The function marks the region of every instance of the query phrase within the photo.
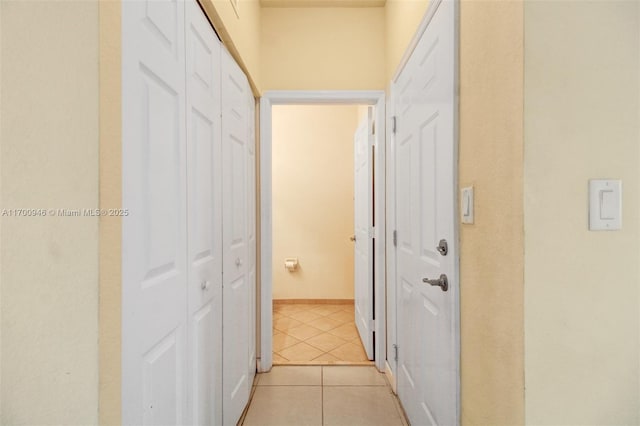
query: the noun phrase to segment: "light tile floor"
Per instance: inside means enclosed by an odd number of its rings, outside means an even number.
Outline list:
[[[273,364],[278,365],[369,365],[373,363],[368,360],[354,323],[354,304],[285,304],[274,302],[273,309]]]
[[[258,374],[251,401],[243,419],[238,423],[247,426],[329,425],[362,426],[406,426],[407,424],[399,404],[383,374],[379,373],[374,367],[366,366],[274,366],[270,373]]]

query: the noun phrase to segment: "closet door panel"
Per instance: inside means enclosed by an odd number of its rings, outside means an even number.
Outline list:
[[[188,222],[188,263],[189,271],[188,296],[189,411],[189,423],[205,425],[221,424],[222,420],[222,156],[220,106],[220,44],[211,26],[195,1],[188,0],[186,4],[186,42],[187,128]]]
[[[247,152],[249,143],[247,98],[248,84],[245,76],[227,51],[222,49],[222,77],[221,81],[222,99],[223,187],[223,239],[224,261],[223,318],[224,402],[224,425],[236,424],[248,400],[251,383],[247,368],[250,347],[248,342],[255,336],[249,336],[251,312],[249,306],[251,292],[247,258],[249,249],[247,240],[248,176]]]
[[[122,38],[127,41],[122,47],[122,148],[123,206],[130,214],[123,218],[122,229],[122,418],[124,424],[184,424],[186,419],[186,303],[187,263],[185,127],[184,30],[184,3],[180,1],[156,0],[122,3]]]

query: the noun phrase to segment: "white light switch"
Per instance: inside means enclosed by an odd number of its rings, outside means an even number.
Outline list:
[[[601,220],[615,220],[616,214],[616,199],[614,191],[610,190],[599,190],[600,200],[600,212],[599,216]]]
[[[461,220],[463,224],[474,224],[474,191],[473,187],[467,187],[461,189]]]
[[[590,207],[589,205],[589,230],[617,230],[621,229],[622,221],[622,205],[621,180],[598,180],[589,180]]]

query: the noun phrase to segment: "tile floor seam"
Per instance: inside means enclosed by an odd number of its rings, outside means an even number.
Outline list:
[[[322,386],[327,387],[386,387],[386,384],[375,385],[369,384],[327,384]]]
[[[321,385],[300,384],[268,384],[266,385],[255,385],[258,387],[275,387],[279,386],[296,387],[320,387]]]

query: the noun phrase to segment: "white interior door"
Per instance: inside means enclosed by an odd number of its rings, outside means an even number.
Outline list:
[[[122,65],[122,148],[123,206],[130,214],[122,219],[122,419],[125,424],[183,424],[187,422],[186,320],[187,316],[187,194],[186,175],[184,2],[147,0],[122,2]]]
[[[455,226],[456,162],[455,99],[455,6],[452,0],[444,0],[438,7],[432,19],[394,87],[398,87],[396,150],[397,268],[398,297],[397,301],[398,361],[398,393],[411,423],[417,425],[458,425],[458,312],[457,239]],[[442,253],[436,248],[442,238],[448,242],[448,253]],[[448,289],[435,285],[443,274],[448,278]],[[423,282],[426,277],[431,283]]]
[[[186,113],[188,201],[188,264],[189,270],[188,305],[189,405],[189,419],[191,424],[210,425],[222,423],[222,154],[220,108],[220,44],[210,24],[194,0],[188,0],[186,4],[186,63],[187,109]]]
[[[367,355],[368,359],[373,360],[373,346],[374,337],[373,316],[373,237],[372,233],[373,225],[373,182],[372,178],[373,146],[373,107],[369,107],[367,117],[362,120],[358,127],[354,136],[354,213],[355,241],[354,248],[355,292],[355,323]]]
[[[248,369],[250,348],[250,341],[256,336],[249,336],[251,311],[251,288],[248,268],[250,251],[248,240],[248,208],[249,186],[247,169],[248,165],[249,133],[248,120],[249,110],[247,101],[249,89],[246,77],[227,51],[222,49],[222,89],[223,175],[223,248],[224,252],[223,307],[223,360],[224,364],[223,379],[224,409],[223,416],[225,425],[235,425],[239,418],[248,400],[251,383]]]

